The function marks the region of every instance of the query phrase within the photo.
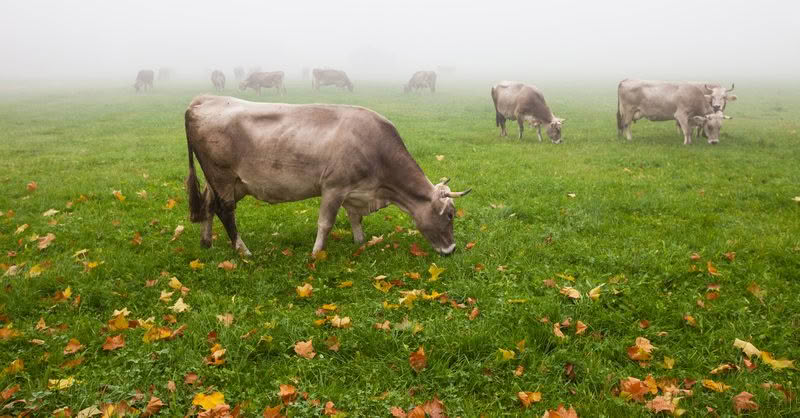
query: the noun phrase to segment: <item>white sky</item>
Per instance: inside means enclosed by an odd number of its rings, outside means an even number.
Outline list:
[[[164,0],[0,0],[0,79],[133,77],[140,68],[172,67],[183,77],[205,77],[208,70],[219,68],[231,77],[234,65],[260,66],[265,70],[284,70],[289,78],[298,78],[302,67],[328,66],[345,70],[354,78],[406,79],[412,71],[445,65],[455,67],[459,78],[597,78],[604,77],[681,78],[726,80],[734,77],[795,78],[800,74],[800,3],[792,1],[730,1],[674,0],[665,3],[643,0],[548,1],[524,0],[491,1],[359,0],[288,1]]]

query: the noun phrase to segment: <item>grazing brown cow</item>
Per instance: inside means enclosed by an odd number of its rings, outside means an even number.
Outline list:
[[[355,242],[363,243],[362,217],[394,203],[412,216],[419,230],[437,252],[444,255],[452,253],[456,246],[453,234],[454,199],[470,192],[452,192],[445,181],[435,185],[430,182],[407,150],[394,125],[379,114],[361,107],[340,105],[300,105],[250,102],[230,97],[201,96],[193,99],[184,115],[188,146],[189,175],[186,181],[192,222],[204,222],[202,245],[211,246],[213,214],[217,215],[222,222],[235,249],[246,255],[251,254],[238,233],[234,213],[237,202],[247,195],[272,204],[295,201],[321,196],[314,255],[323,249],[340,207],[344,206],[349,217]],[[207,182],[201,195],[193,161],[196,155]]]
[[[618,84],[618,105],[617,118],[618,136],[625,135],[628,140],[632,140],[631,129],[633,122],[643,118],[653,121],[663,121],[676,120],[684,137],[684,145],[692,144],[692,132],[694,127],[701,127],[708,140],[708,144],[717,144],[719,140],[719,135],[723,119],[731,119],[720,111],[715,111],[704,87],[693,83],[639,80],[625,79]]]
[[[248,87],[256,90],[258,95],[261,95],[261,88],[270,88],[274,87],[279,95],[283,95],[286,94],[286,89],[284,85],[284,71],[276,71],[274,72],[259,72],[253,73],[245,80],[240,83],[239,87],[241,91],[245,91]]]
[[[414,73],[409,81],[404,87],[404,92],[407,93],[411,92],[412,90],[415,91],[426,88],[430,88],[431,93],[435,93],[437,76],[434,71],[418,71]]]
[[[353,90],[353,85],[347,75],[344,71],[329,69],[312,69],[312,88],[318,91],[321,86],[333,85],[342,88],[346,88],[352,92]]]
[[[516,120],[519,127],[519,139],[523,137],[524,122],[528,121],[532,126],[537,128],[538,140],[542,142],[541,125],[545,123],[548,127],[547,133],[553,143],[562,143],[561,137],[562,125],[565,120],[557,117],[552,113],[539,89],[534,86],[512,81],[502,81],[491,88],[491,94],[496,110],[496,126],[501,127],[501,136],[506,136],[507,132],[505,123],[507,119]]]
[[[220,91],[224,90],[225,86],[226,78],[223,72],[218,70],[214,70],[211,75],[211,80],[214,87],[216,91]]]
[[[154,74],[153,70],[140,70],[137,74],[136,80],[133,86],[136,90],[137,93],[141,91],[146,91],[148,88],[151,89],[153,88],[153,84]]]

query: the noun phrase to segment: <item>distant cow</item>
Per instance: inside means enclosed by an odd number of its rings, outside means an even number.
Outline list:
[[[519,128],[519,139],[523,137],[524,122],[527,121],[537,128],[538,140],[542,142],[541,125],[545,124],[548,128],[547,133],[551,141],[557,144],[562,142],[561,135],[562,125],[565,120],[555,116],[547,105],[543,95],[539,89],[534,86],[512,81],[502,81],[491,88],[491,94],[496,110],[496,126],[501,127],[501,136],[507,136],[506,119],[517,120]]]
[[[154,74],[153,70],[140,70],[137,75],[136,80],[133,86],[136,90],[137,93],[141,91],[145,91],[149,88],[150,89],[154,88],[153,87]]]
[[[220,91],[224,90],[226,78],[223,72],[218,70],[214,70],[211,75],[211,80],[215,90]]]
[[[242,81],[245,77],[245,71],[243,67],[239,66],[238,66],[234,68],[234,75],[236,80],[238,81]]]
[[[276,71],[274,72],[257,72],[250,74],[247,79],[241,82],[239,86],[240,90],[245,91],[248,87],[256,90],[258,95],[261,95],[261,88],[276,88],[277,93],[281,95],[287,94],[284,84],[284,71]]]
[[[353,90],[353,85],[345,72],[339,70],[327,69],[312,69],[312,88],[318,91],[321,86],[334,85],[341,88],[346,88],[352,92]]]
[[[695,84],[684,82],[675,82],[636,80],[627,79],[620,82],[618,88],[618,105],[617,118],[618,136],[625,135],[628,140],[632,140],[631,131],[632,123],[643,118],[653,121],[661,121],[676,120],[683,134],[685,145],[692,144],[692,127],[700,127],[708,138],[708,144],[717,144],[723,119],[730,119],[720,111],[715,112],[704,88]]]
[[[406,148],[395,126],[381,115],[362,107],[339,105],[302,105],[249,102],[230,97],[202,96],[192,100],[184,115],[188,147],[189,174],[186,180],[191,221],[205,224],[201,244],[211,247],[213,215],[221,220],[235,249],[246,255],[250,253],[237,230],[235,212],[237,201],[248,195],[272,204],[321,197],[313,255],[322,250],[341,206],[347,211],[355,242],[362,243],[365,237],[361,223],[362,217],[394,203],[414,219],[417,228],[437,252],[444,255],[452,253],[456,246],[453,233],[454,199],[470,192],[451,192],[446,180],[435,185],[430,182]],[[201,195],[194,165],[196,155],[206,180],[205,189]]]
[[[436,82],[437,76],[434,71],[418,71],[414,73],[409,81],[404,87],[404,92],[407,93],[421,89],[430,88],[431,93],[435,93],[436,87]]]

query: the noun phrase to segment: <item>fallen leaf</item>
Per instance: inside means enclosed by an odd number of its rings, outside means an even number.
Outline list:
[[[36,190],[37,190],[38,186],[37,182],[33,181],[30,181],[26,186],[27,191],[32,192]]]
[[[195,385],[193,384],[198,383],[199,377],[196,373],[190,372],[184,376],[184,384],[191,385]]]
[[[147,199],[148,197],[148,192],[145,190],[143,189],[135,193],[142,199]]]
[[[390,323],[391,322],[387,320],[382,323],[375,323],[373,326],[374,329],[389,331],[391,326]]]
[[[732,346],[739,348],[750,358],[754,356],[760,357],[762,352],[750,343],[736,338]]]
[[[237,267],[236,264],[226,260],[218,264],[218,268],[228,271],[232,271],[233,270]]]
[[[126,198],[122,193],[121,191],[117,190],[113,190],[112,193],[113,195],[118,201],[123,202],[124,202]]]
[[[166,387],[167,389],[170,393],[174,393],[177,390],[175,382],[173,380],[169,380],[167,383]]]
[[[717,270],[712,264],[711,260],[708,260],[707,263],[707,270],[710,276],[719,276],[722,274],[717,271]]]
[[[514,372],[514,375],[518,377],[522,376],[524,372],[524,366],[520,365],[518,365]]]
[[[312,359],[316,356],[316,352],[314,350],[312,342],[313,338],[307,341],[300,341],[296,342],[294,346],[294,350],[298,355],[307,359]]]
[[[222,393],[217,391],[207,395],[203,393],[197,393],[193,399],[192,404],[199,406],[205,410],[210,410],[220,405],[225,404],[225,399]]]
[[[335,336],[331,336],[325,340],[325,343],[328,349],[332,351],[338,352],[340,348],[340,343],[337,337]]]
[[[353,286],[353,282],[351,281],[345,281],[336,286],[339,288],[348,288]]]
[[[22,233],[29,228],[29,224],[23,224],[19,226],[18,227],[15,231],[15,235],[18,235]]]
[[[167,303],[171,302],[171,298],[174,293],[175,292],[170,292],[163,290],[162,290],[160,294],[159,300],[165,303]]]
[[[667,356],[664,356],[663,361],[664,368],[669,370],[673,369],[675,361],[675,359],[671,357]]]
[[[289,248],[287,248],[280,252],[283,254],[283,255],[288,257],[293,255],[293,251]]]
[[[162,327],[157,327],[153,326],[144,333],[142,340],[146,343],[151,343],[160,340],[169,338],[172,336],[172,332],[170,329]]]
[[[76,382],[74,377],[71,376],[64,379],[48,379],[48,389],[55,390],[64,390],[72,386]]]
[[[133,237],[131,241],[131,244],[137,246],[141,245],[142,241],[142,237],[140,232],[135,232]]]
[[[560,290],[560,293],[568,297],[576,300],[581,298],[581,293],[576,289],[572,287],[565,287]]]
[[[84,348],[84,344],[83,346],[79,341],[78,339],[73,338],[68,341],[68,342],[66,346],[63,351],[63,354],[67,355],[69,354],[73,354]]]
[[[296,289],[297,296],[300,298],[308,298],[312,296],[313,291],[313,287],[310,283],[306,283],[302,286],[297,286]]]
[[[635,377],[628,377],[628,378],[620,380],[619,388],[621,397],[625,399],[632,399],[639,402],[644,402],[644,396],[648,394],[651,390],[645,382]]]
[[[688,323],[687,324],[693,327],[696,327],[697,325],[695,318],[691,315],[687,314],[684,316],[684,320]]]
[[[553,331],[554,335],[562,339],[565,339],[566,337],[560,329],[561,328],[561,324],[559,323],[554,323],[553,326]]]
[[[635,341],[635,345],[628,347],[627,352],[629,357],[634,360],[640,361],[649,360],[651,357],[651,353],[654,347],[651,344],[649,340],[643,337],[637,337]]]
[[[710,379],[703,379],[702,382],[703,387],[718,392],[723,392],[731,388],[731,387],[721,382],[717,382]]]
[[[731,262],[732,262],[735,260],[736,256],[736,252],[727,252],[723,255]]]
[[[59,211],[54,209],[49,209],[42,214],[43,217],[50,217],[55,215],[59,213]]]
[[[588,327],[582,321],[578,320],[576,323],[576,329],[575,334],[578,335],[582,334]]]
[[[15,359],[17,360],[12,361],[8,367],[4,368],[3,372],[8,375],[15,374],[23,370],[24,370],[24,361],[20,358]]]
[[[601,288],[606,284],[604,283],[603,283],[598,286],[590,290],[588,294],[590,298],[594,301],[598,300],[601,294]]]
[[[779,360],[773,359],[770,353],[765,351],[761,351],[761,357],[764,362],[769,365],[775,369],[794,368],[793,360],[783,359]]]
[[[763,300],[766,295],[767,292],[759,287],[757,283],[753,282],[751,282],[746,289],[763,303]]]
[[[373,285],[376,289],[384,293],[387,293],[393,286],[392,284],[387,282],[383,280],[379,280],[375,282],[374,281]]]
[[[384,239],[383,235],[379,236],[372,236],[372,237],[366,244],[367,247],[371,247],[380,243],[384,241]]]
[[[223,358],[227,351],[221,344],[217,343],[210,348],[210,354],[204,360],[206,365],[217,366],[223,365],[226,361]]]
[[[204,263],[200,262],[200,260],[199,259],[195,259],[189,263],[189,265],[192,270],[196,270],[201,269],[204,267]]]
[[[439,277],[441,273],[442,273],[446,270],[443,268],[438,267],[435,263],[432,263],[429,268],[428,271],[429,272],[431,276],[428,280],[429,281],[434,281],[438,280]]]
[[[468,242],[465,247],[466,251],[467,250],[473,249],[476,244],[476,242]]]
[[[4,401],[9,399],[20,389],[20,385],[18,384],[14,384],[16,385],[7,388],[0,393],[0,395]]]
[[[351,326],[351,322],[350,317],[345,317],[341,318],[337,315],[335,315],[331,320],[331,325],[335,328],[348,328]]]
[[[178,299],[174,305],[170,307],[170,309],[177,313],[181,313],[186,311],[190,309],[191,307],[183,301],[182,297]]]
[[[297,398],[298,394],[295,387],[291,385],[285,384],[281,384],[279,387],[279,396],[284,404],[289,404],[293,402]]]
[[[105,342],[101,348],[105,351],[112,351],[121,348],[125,346],[124,336],[120,333],[119,335],[107,337]]]
[[[674,413],[676,409],[676,405],[675,401],[669,393],[665,395],[661,396],[657,396],[651,400],[646,403],[645,407],[654,413],[665,412],[663,411]]]
[[[547,410],[541,418],[578,418],[577,412],[575,410],[571,405],[569,409],[564,408],[563,404],[559,404],[558,408],[555,410]]]
[[[514,351],[501,348],[499,348],[498,351],[499,356],[498,356],[500,361],[509,361],[515,358],[516,356],[515,352]]]
[[[474,307],[468,317],[470,319],[468,320],[473,320],[477,318],[479,316],[480,312],[478,308],[476,307]]]
[[[417,244],[418,243],[412,243],[410,247],[410,251],[412,255],[419,257],[423,257],[428,255],[428,253],[422,250]]]
[[[445,157],[444,155],[437,155],[435,156],[437,161],[443,161]]]
[[[527,392],[521,391],[516,394],[521,403],[524,408],[528,408],[532,403],[541,402],[541,392]]]
[[[409,363],[411,367],[414,371],[418,373],[427,367],[427,358],[424,349],[421,345],[416,352],[412,352],[409,357]]]
[[[176,200],[172,199],[169,199],[166,204],[164,208],[170,210],[168,209],[173,209],[177,203]]]
[[[737,395],[732,398],[733,407],[737,415],[743,411],[754,411],[759,409],[759,405],[752,401],[753,394],[744,391]]]
[[[226,327],[229,327],[232,323],[234,319],[234,317],[232,313],[228,313],[224,314],[216,315],[216,317],[221,324]]]
[[[171,241],[176,241],[181,235],[185,229],[186,228],[182,225],[178,225],[175,229],[172,236]]]
[[[739,368],[738,367],[732,364],[728,363],[723,363],[710,371],[710,374],[714,375],[723,373],[724,372],[731,370],[736,370]]]
[[[144,412],[139,416],[143,418],[156,415],[165,404],[158,398],[152,395],[146,406]]]
[[[45,249],[51,245],[55,238],[55,235],[51,233],[47,233],[45,237],[38,238],[38,249],[41,250]]]

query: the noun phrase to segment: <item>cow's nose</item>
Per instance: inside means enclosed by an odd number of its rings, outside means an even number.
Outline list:
[[[722,106],[716,105],[714,105],[713,108],[714,111],[719,111],[721,107]]]
[[[709,140],[708,143],[712,145],[714,145],[718,144],[718,140]]]
[[[455,242],[449,246],[445,248],[436,249],[440,254],[446,256],[452,254],[454,251],[456,246]]]

